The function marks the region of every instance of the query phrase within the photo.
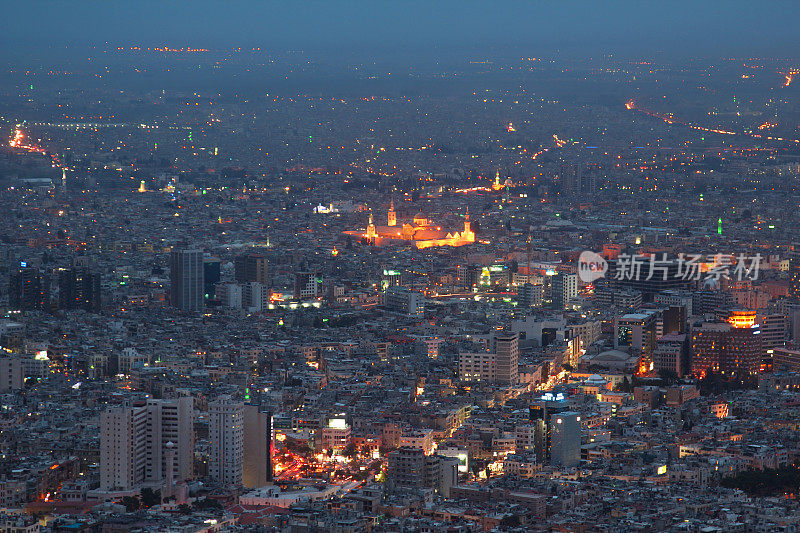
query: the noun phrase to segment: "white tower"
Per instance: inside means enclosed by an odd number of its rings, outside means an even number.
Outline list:
[[[222,396],[209,404],[210,476],[221,483],[233,486],[238,486],[242,484],[243,478],[244,422],[244,404],[233,400],[230,396]]]

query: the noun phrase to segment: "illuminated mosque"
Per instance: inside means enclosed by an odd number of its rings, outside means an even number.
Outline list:
[[[379,246],[391,244],[408,244],[412,243],[419,249],[440,246],[459,246],[475,243],[475,234],[472,230],[468,210],[465,218],[463,231],[451,233],[435,225],[422,213],[415,215],[411,221],[399,224],[392,199],[387,217],[387,225],[375,225],[372,213],[370,213],[368,225],[365,232],[355,231],[347,231],[346,234],[365,238],[372,244]]]

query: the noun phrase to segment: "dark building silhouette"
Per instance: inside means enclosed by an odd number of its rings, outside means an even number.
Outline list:
[[[207,299],[213,299],[215,296],[215,290],[216,284],[220,282],[221,278],[221,262],[218,258],[212,257],[204,258],[203,266],[204,276],[204,293]]]
[[[20,268],[11,272],[9,286],[9,300],[10,308],[17,310],[50,310],[50,277],[48,273],[43,272],[37,268],[28,267],[26,263],[22,263]]]
[[[86,269],[59,269],[58,274],[58,285],[59,289],[58,304],[58,309],[81,309],[92,312],[99,312],[102,306],[101,297],[101,275]]]
[[[237,283],[258,282],[268,287],[268,264],[267,259],[264,255],[258,254],[245,254],[236,258],[234,264],[235,268],[234,275]]]
[[[658,270],[651,277],[649,269],[649,259],[638,258],[636,267],[623,267],[618,260],[608,261],[608,271],[605,276],[611,288],[615,290],[625,288],[640,292],[644,302],[651,302],[656,294],[663,291],[687,289],[693,285],[694,281],[681,275],[681,266],[677,260],[670,260],[658,266]],[[618,268],[622,270],[618,277]]]
[[[800,243],[794,243],[790,252],[790,282],[789,295],[796,300],[800,300]]]
[[[170,302],[172,306],[188,312],[196,312],[204,310],[204,281],[203,252],[195,249],[173,250],[170,257],[170,281],[171,285]]]

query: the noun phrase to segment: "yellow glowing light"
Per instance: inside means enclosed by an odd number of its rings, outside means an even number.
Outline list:
[[[346,429],[347,425],[346,420],[344,419],[337,418],[335,419],[330,419],[328,423],[328,427],[332,429]]]
[[[728,323],[737,328],[750,328],[755,324],[756,314],[756,310],[733,310],[728,318]]]

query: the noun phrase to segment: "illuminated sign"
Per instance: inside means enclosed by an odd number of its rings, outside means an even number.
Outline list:
[[[337,419],[330,419],[328,422],[328,428],[335,429],[345,429],[347,428],[347,424],[345,419],[335,418]]]
[[[755,326],[756,313],[755,311],[745,310],[734,310],[728,318],[728,323],[736,328],[749,328]]]
[[[549,392],[544,394],[541,398],[541,400],[546,401],[562,401],[566,398],[565,397],[563,393],[558,393],[554,395],[554,394]]]

